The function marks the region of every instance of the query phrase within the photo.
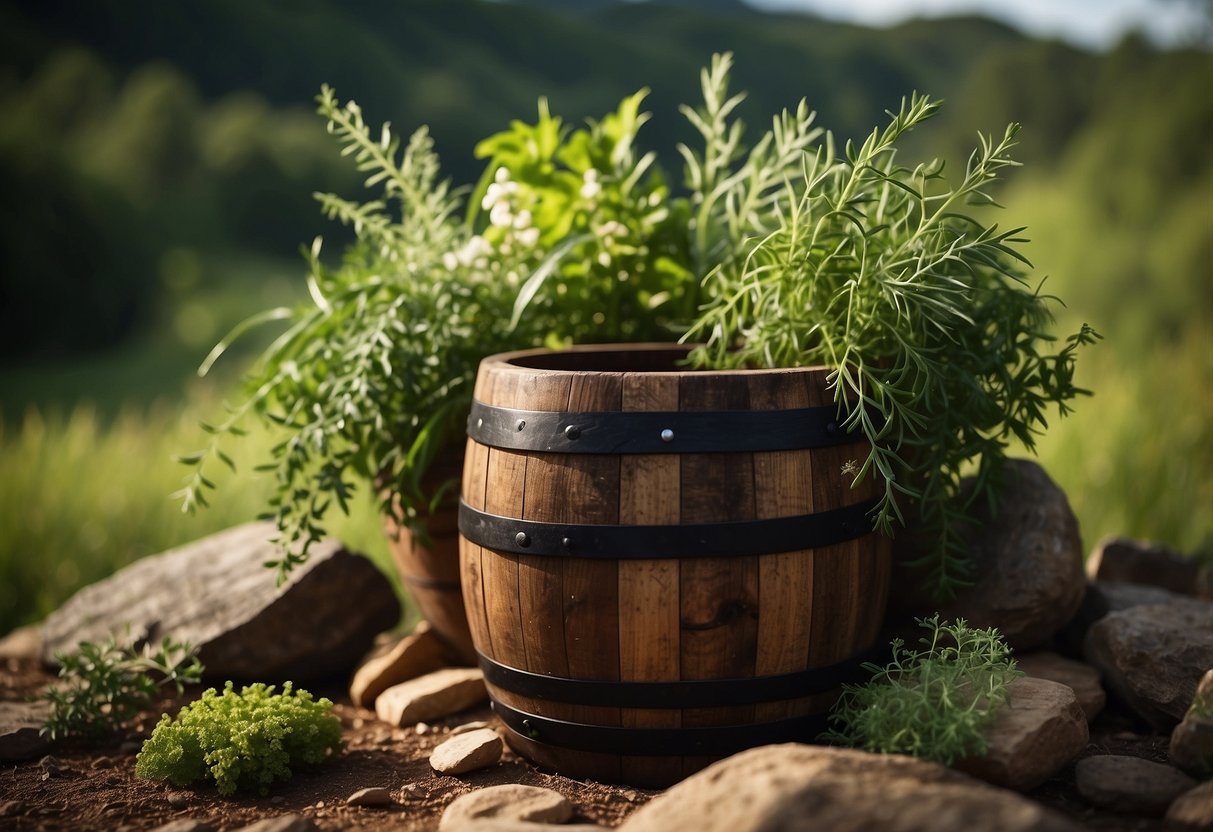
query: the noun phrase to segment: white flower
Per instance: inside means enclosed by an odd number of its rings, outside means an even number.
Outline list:
[[[532,226],[517,233],[516,237],[521,246],[528,248],[533,248],[539,240],[540,232],[537,227]]]
[[[523,209],[516,216],[513,224],[515,229],[522,230],[528,228],[532,222],[532,216],[529,210]]]
[[[492,206],[490,214],[490,222],[494,227],[507,228],[511,226],[513,219],[509,204],[503,201],[499,201]]]
[[[597,262],[604,267],[609,267],[611,261],[611,257],[609,253],[604,250],[597,255]]]
[[[610,238],[627,236],[627,228],[622,224],[615,220],[611,220],[597,228],[597,234],[609,242]]]
[[[458,267],[460,259],[455,253],[448,252],[443,255],[442,261],[445,268],[452,271]]]
[[[509,171],[503,166],[501,166],[496,170],[494,179],[496,183],[502,184],[509,181]]]
[[[580,194],[584,199],[591,200],[597,197],[601,192],[601,185],[598,181],[598,171],[594,168],[588,168],[583,175],[583,184],[580,190]]]

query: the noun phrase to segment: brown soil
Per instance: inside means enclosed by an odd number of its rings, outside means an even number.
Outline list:
[[[221,798],[213,787],[179,788],[134,777],[135,755],[157,719],[152,716],[103,744],[58,743],[45,758],[0,768],[0,830],[151,829],[177,819],[202,820],[221,830],[238,828],[264,818],[293,813],[310,817],[325,830],[404,830],[408,832],[436,829],[443,810],[458,795],[493,784],[518,783],[548,787],[566,796],[578,810],[573,821],[615,827],[658,792],[576,780],[540,771],[507,750],[500,765],[458,777],[439,775],[428,766],[428,753],[458,725],[477,719],[497,724],[489,708],[475,709],[434,724],[423,734],[412,728],[393,728],[375,720],[373,712],[352,706],[341,688],[309,685],[313,692],[331,697],[344,727],[345,750],[333,761],[315,770],[301,771],[267,797]],[[1028,796],[1066,814],[1088,829],[1142,832],[1160,832],[1165,828],[1161,820],[1113,815],[1091,809],[1075,790],[1072,764]],[[1109,712],[1092,725],[1092,739],[1083,756],[1109,753],[1134,755],[1161,762],[1167,760],[1167,736],[1142,733],[1124,718]],[[33,660],[0,659],[0,700],[22,700],[38,694],[51,679]],[[362,787],[388,787],[395,802],[383,808],[347,807],[344,799]],[[164,701],[161,708],[174,713],[180,702]]]

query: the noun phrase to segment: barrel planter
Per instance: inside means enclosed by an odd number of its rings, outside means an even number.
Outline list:
[[[465,612],[460,582],[458,524],[458,508],[454,497],[436,506],[434,511],[418,518],[425,533],[415,534],[389,514],[385,518],[388,546],[404,588],[414,600],[422,617],[429,622],[434,633],[451,648],[453,656],[469,664],[475,664],[475,654]],[[462,448],[441,454],[432,466],[422,489],[432,494],[445,482],[459,476],[464,462]]]
[[[472,636],[495,709],[505,725],[510,746],[539,765],[579,778],[660,788],[747,746],[816,738],[841,682],[861,679],[882,622],[888,589],[890,542],[870,530],[875,485],[851,488],[850,466],[863,463],[868,446],[839,428],[825,368],[694,372],[679,367],[686,346],[644,344],[527,351],[492,356],[481,363],[469,423],[459,520],[462,587]]]

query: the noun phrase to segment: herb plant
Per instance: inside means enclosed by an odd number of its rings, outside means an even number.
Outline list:
[[[866,685],[847,685],[829,717],[834,726],[823,738],[828,741],[882,753],[905,753],[948,765],[964,757],[983,754],[987,748],[983,733],[1008,697],[1008,683],[1022,674],[996,629],[971,629],[963,619],[941,623],[938,615],[917,621],[929,634],[919,640],[925,649],[912,650],[899,638],[892,642],[893,659],[887,666],[863,665],[874,674]]]
[[[573,130],[541,103],[536,124],[517,123],[477,145],[486,169],[468,202],[439,177],[438,161],[424,127],[403,148],[386,124],[375,138],[353,101],[342,105],[326,87],[318,100],[329,129],[382,196],[364,204],[321,194],[326,214],[352,227],[358,237],[335,270],[320,262],[318,240],[310,254],[310,304],[269,311],[248,324],[283,319],[290,325],[253,368],[247,399],[216,427],[209,447],[182,458],[195,469],[182,494],[187,510],[205,503],[210,460],[229,462],[218,445],[251,412],[285,429],[266,466],[278,480],[269,513],[281,532],[283,573],[305,557],[333,500],[344,509],[357,481],[378,483],[383,509],[410,526],[453,487],[424,481],[432,460],[458,441],[479,359],[496,351],[541,345],[674,338],[700,343],[689,364],[705,368],[827,365],[844,425],[868,438],[872,450],[854,469],[854,483],[875,476],[882,490],[872,521],[885,535],[909,524],[921,546],[917,561],[936,597],[945,598],[972,576],[958,532],[974,501],[992,499],[1007,446],[1015,440],[1031,449],[1053,405],[1063,414],[1082,390],[1073,383],[1077,349],[1099,337],[1086,325],[1053,350],[1048,296],[1030,282],[1020,227],[1004,230],[983,220],[993,182],[1012,165],[1017,126],[981,139],[958,182],[948,182],[939,160],[908,166],[897,157],[898,140],[936,114],[940,103],[916,93],[861,143],[839,145],[802,100],[748,146],[735,111],[745,95],[729,93],[730,55],[717,55],[701,77],[703,104],[682,110],[702,139],[702,147],[678,146],[685,164],[684,193],[673,193],[651,152],[636,149],[645,90],[625,99],[616,112]],[[960,479],[971,472],[977,487],[961,492]]]
[[[167,780],[181,787],[203,780],[214,780],[221,795],[231,795],[241,790],[267,794],[272,783],[291,779],[293,766],[321,764],[341,748],[341,723],[331,712],[332,702],[326,698],[316,700],[305,690],[295,691],[288,681],[280,694],[273,694],[274,687],[259,683],[245,687],[236,693],[230,680],[221,695],[213,688],[204,691],[202,698],[182,708],[175,721],[165,713],[136,758],[136,774],[141,778]]]
[[[802,106],[795,116],[784,114],[751,150],[742,152],[727,93],[728,61],[721,57],[704,77],[706,108],[695,118],[709,148],[702,158],[688,157],[694,180],[720,181],[698,205],[698,235],[710,238],[714,228],[724,255],[708,254],[707,303],[687,335],[707,343],[691,356],[695,365],[715,368],[826,365],[847,428],[863,433],[872,449],[855,473],[855,482],[874,475],[884,488],[874,516],[877,529],[892,536],[895,524],[911,523],[926,546],[918,562],[937,597],[946,598],[972,571],[957,533],[973,500],[990,497],[1009,441],[1017,440],[1030,450],[1052,404],[1066,414],[1069,400],[1085,392],[1073,384],[1076,349],[1098,337],[1085,325],[1054,354],[1047,351],[1048,298],[1027,282],[1028,261],[1018,250],[1022,228],[1001,230],[965,206],[995,204],[988,189],[1005,169],[1016,164],[1010,155],[1019,127],[1012,123],[1001,137],[982,136],[959,182],[948,183],[940,160],[907,167],[897,158],[897,140],[936,114],[940,103],[916,94],[858,146],[848,140],[840,157],[832,134],[811,131],[812,117]],[[977,483],[966,503],[960,496],[960,477],[973,467]]]
[[[203,669],[190,644],[165,638],[156,650],[148,646],[141,651],[119,645],[117,639],[112,636],[99,643],[82,642],[74,653],[56,653],[61,682],[48,688],[43,698],[51,705],[50,715],[40,732],[55,740],[73,736],[89,739],[98,739],[111,733],[153,705],[160,690],[171,684],[182,694],[185,685],[200,682]]]

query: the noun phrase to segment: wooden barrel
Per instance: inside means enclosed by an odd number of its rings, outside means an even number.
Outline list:
[[[875,485],[851,489],[851,466],[863,464],[868,445],[839,429],[825,368],[707,372],[678,369],[687,347],[650,344],[504,353],[481,362],[471,414],[460,510],[462,586],[474,643],[496,709],[514,749],[534,762],[574,777],[660,788],[747,746],[817,737],[841,681],[859,680],[881,625],[888,591],[889,541],[870,531]]]
[[[384,519],[389,548],[403,585],[415,602],[421,615],[429,622],[435,634],[450,646],[455,657],[469,664],[475,664],[475,655],[460,586],[458,508],[454,498],[438,506],[435,511],[420,518],[425,530],[425,535],[414,534],[389,515]],[[431,492],[445,481],[458,476],[463,465],[463,453],[453,452],[439,457],[431,468],[428,485]]]

